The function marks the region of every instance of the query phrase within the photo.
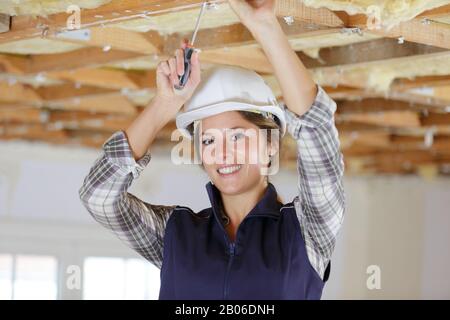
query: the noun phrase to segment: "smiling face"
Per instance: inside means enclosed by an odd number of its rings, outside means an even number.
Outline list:
[[[248,120],[238,111],[225,112],[206,118],[202,120],[198,138],[202,146],[201,153],[203,166],[210,179],[222,193],[231,195],[241,193],[247,191],[264,182],[265,176],[261,174],[268,165],[269,160],[268,156],[275,151],[272,146],[268,143],[266,135],[260,136],[261,128],[252,122]]]

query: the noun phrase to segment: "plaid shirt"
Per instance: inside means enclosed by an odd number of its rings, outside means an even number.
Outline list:
[[[345,199],[342,179],[344,170],[343,156],[339,149],[338,132],[334,123],[334,113],[336,109],[336,104],[319,85],[318,94],[311,108],[300,117],[283,106],[288,124],[288,131],[298,143],[298,194],[293,201],[301,229],[310,263],[322,278],[329,263],[342,222],[345,206]],[[81,201],[96,221],[111,231],[122,241],[157,267],[161,269],[163,253],[163,241],[166,224],[176,205],[168,206],[147,203],[127,192],[132,182],[148,164],[151,158],[149,150],[140,160],[135,161],[127,139],[123,131],[117,131],[103,144],[103,152],[91,168],[79,192]]]

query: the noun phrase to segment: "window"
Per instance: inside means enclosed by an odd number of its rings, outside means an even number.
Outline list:
[[[63,270],[59,270],[59,264],[69,265],[50,255],[29,255],[0,253],[0,300],[51,300],[59,298],[91,299],[102,299],[109,300],[126,299],[145,300],[158,299],[160,283],[160,270],[144,259],[115,257],[89,257],[83,256],[84,261],[81,275],[81,290],[72,290],[66,287],[67,274]],[[57,276],[62,272],[61,277]]]
[[[12,298],[12,268],[13,260],[11,255],[6,255],[2,254],[1,256],[0,254],[0,300],[11,300]]]
[[[57,298],[57,261],[55,257],[47,256],[25,255],[8,255],[2,254],[0,257],[0,299],[9,299],[30,300],[45,299],[52,300]]]
[[[134,299],[138,300],[145,299],[158,299],[160,286],[159,269],[144,260],[101,257],[90,257],[85,259],[83,269],[83,298],[87,300],[100,299],[116,300],[119,299]]]

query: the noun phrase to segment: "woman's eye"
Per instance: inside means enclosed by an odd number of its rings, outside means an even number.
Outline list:
[[[202,140],[202,144],[204,145],[208,145],[211,144],[214,140],[211,138],[205,138]]]
[[[232,141],[236,141],[244,137],[245,135],[242,133],[236,133],[232,135],[231,134],[231,139]]]

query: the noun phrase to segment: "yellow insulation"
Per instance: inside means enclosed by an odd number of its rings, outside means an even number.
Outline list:
[[[445,5],[450,4],[450,0],[303,0],[305,5],[317,8],[324,7],[336,11],[345,11],[350,14],[366,14],[370,13],[374,17],[379,15],[382,25],[388,27],[398,24],[400,22],[410,20],[425,11]]]
[[[111,1],[112,0],[0,0],[0,13],[3,13],[15,16],[20,15],[48,16],[55,13],[65,12],[70,5],[76,5],[81,8],[92,9],[100,6]]]

